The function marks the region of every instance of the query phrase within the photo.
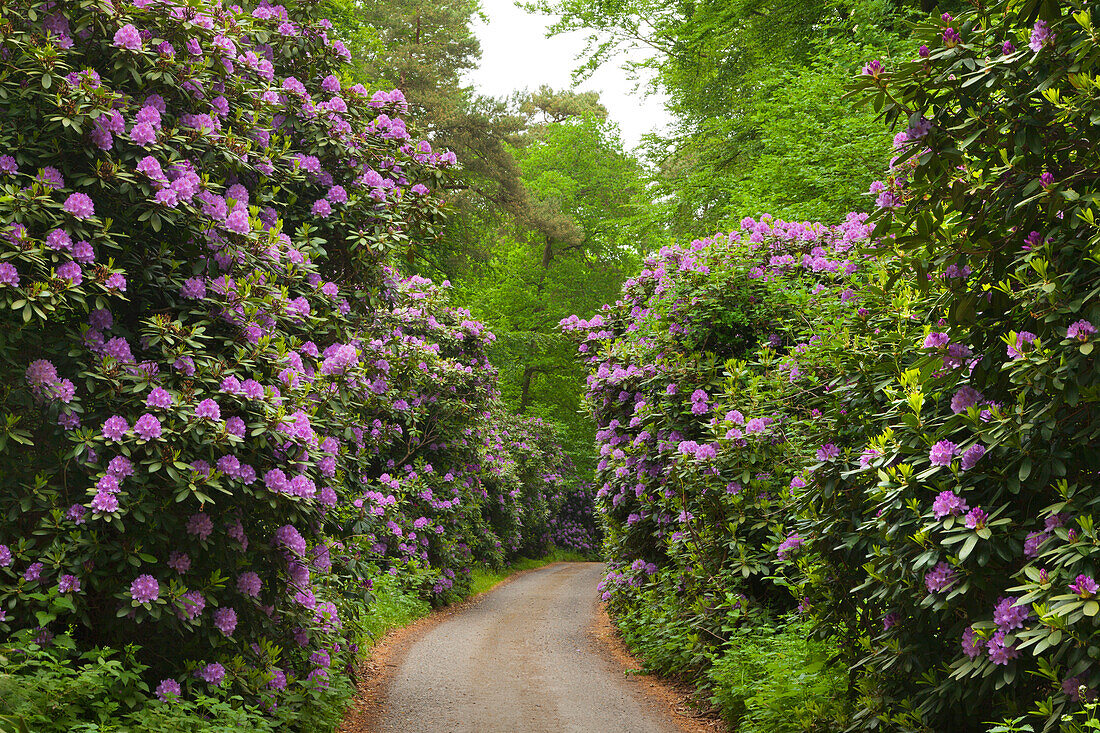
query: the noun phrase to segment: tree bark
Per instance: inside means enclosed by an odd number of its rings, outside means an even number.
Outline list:
[[[518,411],[521,415],[525,413],[526,408],[530,403],[530,392],[531,382],[534,374],[544,371],[536,367],[526,367],[524,370],[521,385],[521,399]]]
[[[548,268],[553,258],[553,243],[551,238],[547,235],[543,254],[542,263],[543,269]]]

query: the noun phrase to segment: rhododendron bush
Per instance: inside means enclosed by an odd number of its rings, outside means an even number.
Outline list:
[[[595,511],[595,488],[589,483],[585,482],[568,488],[560,495],[561,501],[560,506],[556,514],[550,517],[551,543],[558,548],[569,549],[588,557],[597,557],[602,541],[602,528],[597,519]]]
[[[0,636],[40,645],[71,629],[77,647],[137,643],[161,699],[200,690],[235,690],[271,708],[327,684],[352,647],[340,616],[365,603],[373,569],[404,573],[437,600],[464,582],[473,561],[499,563],[513,552],[542,544],[568,469],[547,441],[516,458],[499,423],[494,371],[484,355],[492,334],[447,301],[446,288],[400,275],[385,264],[392,250],[434,235],[440,203],[430,193],[454,158],[408,136],[402,94],[342,85],[338,73],[348,54],[324,21],[265,2],[247,9],[215,3],[150,0],[115,5],[88,1],[0,3],[0,319],[3,378],[0,401]],[[510,461],[521,466],[502,480],[481,473]],[[516,423],[516,434],[542,428]]]
[[[896,165],[907,174],[883,184],[876,216],[883,269],[908,287],[879,287],[865,292],[873,313],[856,341],[826,345],[821,361],[842,375],[823,407],[841,453],[818,471],[822,513],[808,519],[805,530],[817,536],[833,583],[814,605],[823,618],[865,638],[863,664],[879,688],[864,700],[865,716],[880,716],[898,727],[977,729],[997,712],[1036,715],[1038,726],[1055,726],[1060,712],[1076,706],[1082,685],[1095,694],[1100,678],[1095,656],[1098,609],[1092,586],[1097,573],[1094,533],[1100,428],[1100,379],[1094,350],[1099,322],[1096,212],[1097,66],[1095,5],[1000,2],[952,17],[948,13],[921,27],[914,59],[895,65],[869,64],[859,83],[863,94],[901,124],[904,150]]]
[[[665,249],[645,263],[647,269],[624,285],[623,298],[592,319],[567,318],[562,327],[580,337],[580,350],[593,367],[587,399],[597,421],[600,456],[597,497],[607,525],[608,575],[602,595],[619,611],[652,600],[639,594],[657,584],[670,596],[689,594],[683,616],[702,633],[706,647],[727,637],[731,617],[789,611],[797,602],[787,589],[785,565],[798,554],[803,540],[793,529],[793,498],[808,481],[803,471],[806,448],[802,421],[810,419],[801,355],[807,348],[815,318],[855,311],[859,264],[852,254],[867,238],[866,216],[853,215],[838,228],[764,219],[742,221],[743,231]]]
[[[788,225],[746,220],[737,245],[720,238],[665,252],[596,321],[564,323],[582,335],[581,355],[593,361],[589,400],[600,427],[602,492],[612,563],[605,594],[625,612],[656,591],[685,595],[678,607],[694,632],[695,660],[717,653],[753,607],[782,608],[778,585],[835,640],[852,677],[851,729],[979,731],[998,718],[1024,716],[1038,729],[1058,729],[1060,717],[1100,690],[1097,650],[1100,586],[1096,536],[1100,382],[1095,350],[1100,322],[1097,194],[1096,7],[1000,2],[921,25],[912,61],[866,64],[858,84],[861,94],[901,126],[889,177],[871,187],[878,209],[844,254],[807,252],[792,251]],[[817,225],[794,225],[812,240]]]

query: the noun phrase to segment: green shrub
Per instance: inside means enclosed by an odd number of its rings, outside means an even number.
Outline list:
[[[240,696],[219,693],[163,702],[153,696],[141,677],[146,667],[135,660],[133,646],[120,653],[109,649],[96,649],[77,655],[64,637],[58,637],[51,649],[2,647],[0,651],[0,728],[3,733],[98,733],[106,731],[164,733],[229,733],[242,730],[262,732],[282,730],[289,721],[275,709],[272,716],[246,704]],[[298,705],[299,711],[287,708],[299,730],[332,731],[343,710],[342,700],[350,693],[346,683],[338,680],[333,687]],[[298,721],[299,712],[307,722]]]
[[[809,624],[802,620],[788,619],[775,626],[759,625],[738,629],[724,647],[714,655],[712,664],[706,673],[712,701],[739,733],[791,733],[841,730],[845,719],[846,671],[842,665],[828,664],[837,652],[834,644],[809,639]]]

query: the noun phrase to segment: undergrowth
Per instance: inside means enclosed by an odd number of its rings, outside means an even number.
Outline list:
[[[712,704],[737,733],[823,733],[842,730],[847,717],[845,707],[846,674],[842,668],[828,663],[837,654],[834,643],[810,639],[806,622],[796,616],[773,617],[768,615],[741,617],[739,626],[733,619],[721,627],[722,641],[684,614],[677,597],[654,588],[641,592],[638,603],[619,611],[614,620],[631,651],[642,660],[645,671],[693,680],[699,688],[698,698]],[[700,644],[700,635],[711,636],[709,644]]]

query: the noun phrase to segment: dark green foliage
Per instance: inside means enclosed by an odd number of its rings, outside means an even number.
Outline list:
[[[0,647],[0,730],[4,733],[221,733],[233,733],[244,730],[260,733],[286,730],[288,726],[311,733],[333,730],[343,714],[343,701],[352,693],[347,678],[339,678],[330,689],[308,693],[292,707],[271,715],[245,703],[241,697],[217,692],[169,702],[158,701],[141,677],[146,668],[134,659],[135,649],[129,648],[123,653],[94,649],[79,655],[60,645],[62,638],[48,651],[35,647]]]
[[[915,42],[927,45],[929,55],[861,77],[861,96],[918,139],[902,157],[888,193],[901,205],[879,211],[879,233],[897,236],[879,251],[884,273],[876,288],[866,290],[870,318],[847,343],[834,342],[821,356],[838,377],[824,408],[841,446],[879,451],[870,471],[853,472],[842,462],[821,466],[819,498],[805,527],[817,537],[832,580],[816,609],[833,628],[844,628],[862,648],[853,656],[878,689],[865,691],[863,718],[913,728],[980,730],[992,709],[1006,715],[1030,712],[1039,725],[1053,728],[1061,711],[1073,708],[1077,682],[1095,690],[1100,683],[1092,652],[1100,607],[1078,577],[1097,575],[1094,528],[1100,393],[1092,330],[1100,321],[1095,220],[1098,100],[1084,80],[1099,64],[1092,5],[1003,2],[921,25]],[[988,518],[934,509],[936,495],[949,491]],[[958,447],[950,466],[934,460],[932,448],[943,440]],[[957,351],[929,346],[924,334],[943,333]],[[935,589],[935,567],[950,569],[955,581]],[[976,445],[987,451],[969,467],[958,458]],[[1005,622],[1004,597],[1024,618]],[[971,388],[982,396],[959,400]],[[881,624],[887,613],[898,623]]]

